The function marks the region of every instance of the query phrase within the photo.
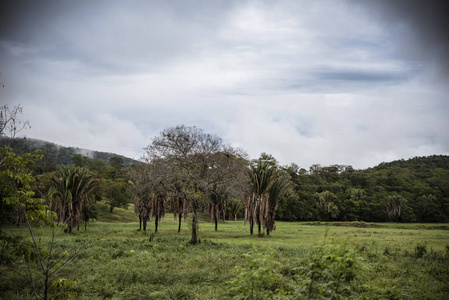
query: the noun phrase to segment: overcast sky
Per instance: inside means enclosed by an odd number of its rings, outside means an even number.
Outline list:
[[[221,137],[224,142],[243,149],[254,159],[264,152],[272,154],[282,164],[296,163],[307,170],[311,164],[345,164],[360,168],[375,166],[381,162],[435,154],[449,154],[449,36],[448,5],[441,1],[371,1],[339,0],[297,1],[104,1],[0,1],[0,80],[5,86],[0,89],[0,104],[21,105],[24,111],[22,117],[30,121],[32,128],[25,132],[26,137],[46,140],[62,145],[111,152],[138,159],[151,140],[167,127],[179,125],[196,126]]]

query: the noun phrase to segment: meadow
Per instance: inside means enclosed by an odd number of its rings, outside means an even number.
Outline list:
[[[177,233],[177,222],[168,216],[160,223],[158,233],[152,236],[153,224],[149,224],[149,232],[137,231],[138,225],[131,210],[116,209],[113,214],[105,214],[98,221],[90,222],[85,232],[83,227],[71,234],[57,233],[53,261],[60,264],[81,248],[78,255],[55,274],[55,282],[70,280],[77,283],[66,288],[75,291],[78,299],[297,299],[305,298],[384,299],[449,299],[449,228],[448,224],[413,224],[379,223],[298,223],[276,222],[277,229],[270,235],[250,235],[248,227],[241,221],[228,221],[219,223],[218,231],[214,231],[214,224],[203,218],[199,226],[200,244],[189,245],[190,233],[189,219],[183,223],[181,233]],[[33,299],[32,289],[26,279],[26,264],[22,261],[8,263],[3,252],[1,268],[0,294],[3,299]],[[47,227],[33,231],[44,248],[49,246],[51,234]],[[25,226],[7,228],[14,233],[28,235]],[[37,278],[37,267],[33,272]]]

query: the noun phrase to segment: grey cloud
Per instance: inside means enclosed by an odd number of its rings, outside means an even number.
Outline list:
[[[343,81],[352,81],[370,83],[370,82],[381,83],[386,84],[399,83],[407,79],[408,75],[401,73],[384,72],[354,71],[345,71],[323,71],[315,73],[315,76],[320,80]]]
[[[400,47],[403,54],[413,59],[432,61],[442,74],[448,78],[449,74],[449,2],[444,0],[433,0],[419,1],[397,0],[393,1],[385,0],[378,1],[357,1],[357,4],[364,6],[371,11],[373,15],[377,15],[387,22],[386,29],[392,31],[396,31],[402,41]]]

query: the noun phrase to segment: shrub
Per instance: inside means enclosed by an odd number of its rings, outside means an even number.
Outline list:
[[[310,298],[338,298],[342,295],[349,296],[351,293],[351,282],[355,277],[355,272],[358,267],[358,259],[355,251],[349,248],[347,244],[332,243],[317,248],[315,252],[311,254],[305,267],[300,268],[301,274],[298,278],[300,287],[295,291],[294,295],[299,298],[307,297]]]
[[[234,278],[227,282],[229,295],[234,297],[234,299],[270,299],[277,293],[282,294],[281,283],[281,276],[276,269],[279,263],[275,259],[274,251],[260,250],[254,248],[250,253],[244,255],[247,261],[245,265],[236,267],[236,275]]]
[[[416,247],[415,248],[415,255],[417,258],[421,258],[427,253],[427,249],[425,245],[418,243]]]

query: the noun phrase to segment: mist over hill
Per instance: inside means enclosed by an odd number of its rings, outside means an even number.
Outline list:
[[[7,145],[11,147],[16,153],[20,154],[29,153],[38,150],[43,150],[43,154],[44,158],[53,160],[57,165],[66,166],[74,164],[74,157],[77,155],[81,155],[92,161],[99,160],[109,164],[111,157],[122,157],[125,167],[128,167],[137,161],[133,159],[117,154],[107,152],[103,152],[75,147],[66,147],[47,141],[36,139],[27,138],[25,139],[16,139],[12,140],[4,137],[0,139],[0,146]]]

